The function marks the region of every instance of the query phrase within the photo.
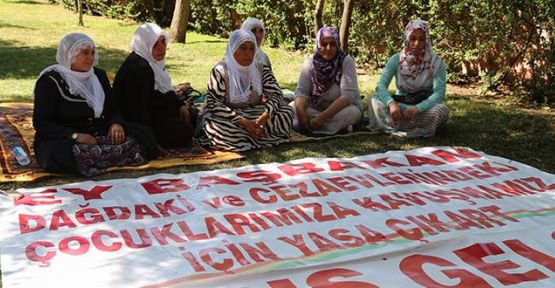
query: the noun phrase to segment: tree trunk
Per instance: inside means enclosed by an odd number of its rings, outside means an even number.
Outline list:
[[[323,11],[325,4],[325,0],[318,0],[317,4],[316,5],[314,17],[314,35],[315,37],[317,33],[320,28],[323,27],[322,18]]]
[[[77,0],[77,4],[78,22],[78,26],[84,26],[83,17],[82,0]]]
[[[354,4],[354,0],[344,0],[344,5],[341,23],[340,30],[340,40],[341,44],[340,45],[342,49],[346,52],[348,52],[348,46],[349,30],[351,22],[351,18],[353,10]]]
[[[188,21],[190,10],[190,0],[177,0],[175,4],[174,12],[171,23],[169,36],[171,42],[178,43],[186,43],[186,36]]]

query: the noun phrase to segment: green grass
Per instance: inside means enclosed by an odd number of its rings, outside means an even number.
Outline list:
[[[282,145],[275,148],[246,152],[246,159],[217,164],[144,171],[110,173],[94,178],[94,180],[137,177],[161,172],[180,173],[242,166],[252,164],[286,161],[306,157],[350,157],[393,150],[407,150],[425,146],[436,146],[443,145],[464,146],[521,162],[555,174],[555,112],[525,110],[492,102],[479,101],[478,97],[457,95],[448,89],[447,104],[451,110],[450,120],[432,139],[410,140],[384,136],[360,136],[308,143]],[[0,102],[31,102],[33,85],[39,72],[48,65],[53,64],[58,41],[66,33],[80,31],[88,34],[96,41],[101,59],[99,66],[115,73],[129,52],[128,45],[137,24],[100,17],[84,16],[85,27],[77,27],[77,15],[59,6],[47,4],[46,0],[28,1],[0,0],[0,79]],[[187,36],[187,44],[170,44],[166,62],[174,83],[191,82],[196,89],[205,91],[210,69],[223,58],[226,44],[226,39],[189,32]],[[294,90],[305,54],[266,47],[266,51],[271,59],[277,79],[282,87]],[[80,181],[84,178],[67,176],[53,178],[33,183],[10,183],[0,185],[0,189],[8,190],[23,187],[32,187]],[[372,93],[378,74],[371,71],[358,77],[362,94]]]
[[[0,0],[0,60],[0,102],[17,101],[32,102],[31,94],[36,77],[45,67],[55,63],[56,48],[62,36],[71,32],[84,32],[95,40],[100,57],[99,67],[115,73],[130,51],[128,47],[134,31],[139,24],[100,17],[84,16],[85,27],[77,27],[77,15],[56,5],[50,5],[44,0],[30,1]],[[174,83],[190,82],[196,90],[205,91],[211,68],[223,58],[227,43],[226,39],[189,32],[187,36],[187,44],[170,44],[166,61],[167,67]],[[283,88],[294,90],[304,57],[298,53],[274,48],[264,47],[272,61],[276,77]],[[374,78],[362,75],[360,80],[361,90],[365,93],[371,93]]]

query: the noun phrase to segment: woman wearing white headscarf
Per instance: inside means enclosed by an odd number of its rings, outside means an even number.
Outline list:
[[[94,41],[83,33],[70,33],[61,39],[56,56],[58,64],[50,66],[43,70],[39,76],[34,89],[34,105],[33,124],[36,131],[34,147],[38,164],[44,169],[51,172],[74,173],[91,176],[104,172],[107,167],[126,165],[138,165],[144,163],[148,158],[157,156],[158,150],[150,151],[146,143],[139,144],[139,139],[128,128],[131,123],[125,123],[112,98],[110,85],[105,71],[93,66],[99,61]]]
[[[269,58],[266,53],[262,50],[262,46],[265,36],[265,28],[263,23],[259,19],[255,18],[247,18],[242,24],[241,29],[246,29],[244,30],[250,31],[254,34],[257,42],[257,50],[255,56],[255,61],[269,67],[271,70],[272,68],[271,63]]]
[[[234,31],[230,36],[224,60],[218,63],[212,70],[208,86],[208,93],[204,107],[201,111],[202,119],[201,125],[202,129],[199,141],[203,144],[217,149],[237,151],[244,151],[256,148],[268,147],[289,141],[293,114],[293,109],[284,104],[281,90],[269,67],[257,65],[254,59],[256,48],[256,37],[249,31],[240,29]]]
[[[117,99],[119,107],[126,120],[138,122],[148,126],[152,129],[161,147],[168,148],[178,148],[191,146],[196,116],[194,110],[178,99],[173,88],[171,79],[165,67],[165,55],[168,42],[168,36],[158,25],[151,23],[145,23],[137,28],[133,36],[130,47],[132,51],[119,69],[114,80],[114,93]]]
[[[434,135],[438,126],[448,120],[449,109],[442,102],[445,96],[446,88],[446,73],[443,61],[432,49],[428,22],[420,20],[411,20],[405,28],[403,48],[401,52],[392,56],[386,65],[376,88],[376,95],[369,102],[369,129],[376,131],[398,131],[406,132],[406,136],[411,138],[422,137],[430,137]],[[389,84],[394,76],[396,80],[396,93],[392,96],[388,90]]]

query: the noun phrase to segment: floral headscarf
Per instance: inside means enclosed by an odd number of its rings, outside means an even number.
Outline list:
[[[431,90],[433,85],[433,80],[435,75],[443,65],[442,59],[432,50],[431,41],[429,33],[429,24],[425,21],[416,19],[409,22],[406,27],[404,33],[404,39],[403,48],[400,54],[400,58],[398,68],[398,77],[400,89],[408,93],[412,93],[424,90]],[[409,49],[409,38],[412,32],[417,29],[421,29],[425,35],[425,45],[421,55],[414,55]]]
[[[313,105],[316,105],[320,96],[324,94],[332,85],[334,83],[340,83],[341,79],[343,61],[347,54],[340,48],[339,34],[336,28],[332,27],[321,27],[317,33],[316,38],[316,44],[314,50],[312,76],[311,74],[312,87],[311,101]],[[321,47],[321,41],[326,37],[331,37],[335,40],[338,50],[334,58],[330,61],[324,59],[319,50]]]

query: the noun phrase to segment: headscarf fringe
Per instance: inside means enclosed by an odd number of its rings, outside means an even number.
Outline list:
[[[93,66],[98,63],[98,54],[93,40],[88,36],[82,33],[71,33],[64,36],[61,40],[57,50],[56,57],[58,64],[52,65],[46,68],[39,74],[38,78],[42,77],[42,75],[50,71],[54,71],[58,72],[68,85],[68,89],[71,94],[82,97],[88,105],[93,109],[95,117],[99,118],[102,114],[105,98],[105,94],[101,84],[92,67],[87,72],[82,72],[71,70],[71,66],[82,49],[86,47],[92,47],[94,50],[94,59]]]

